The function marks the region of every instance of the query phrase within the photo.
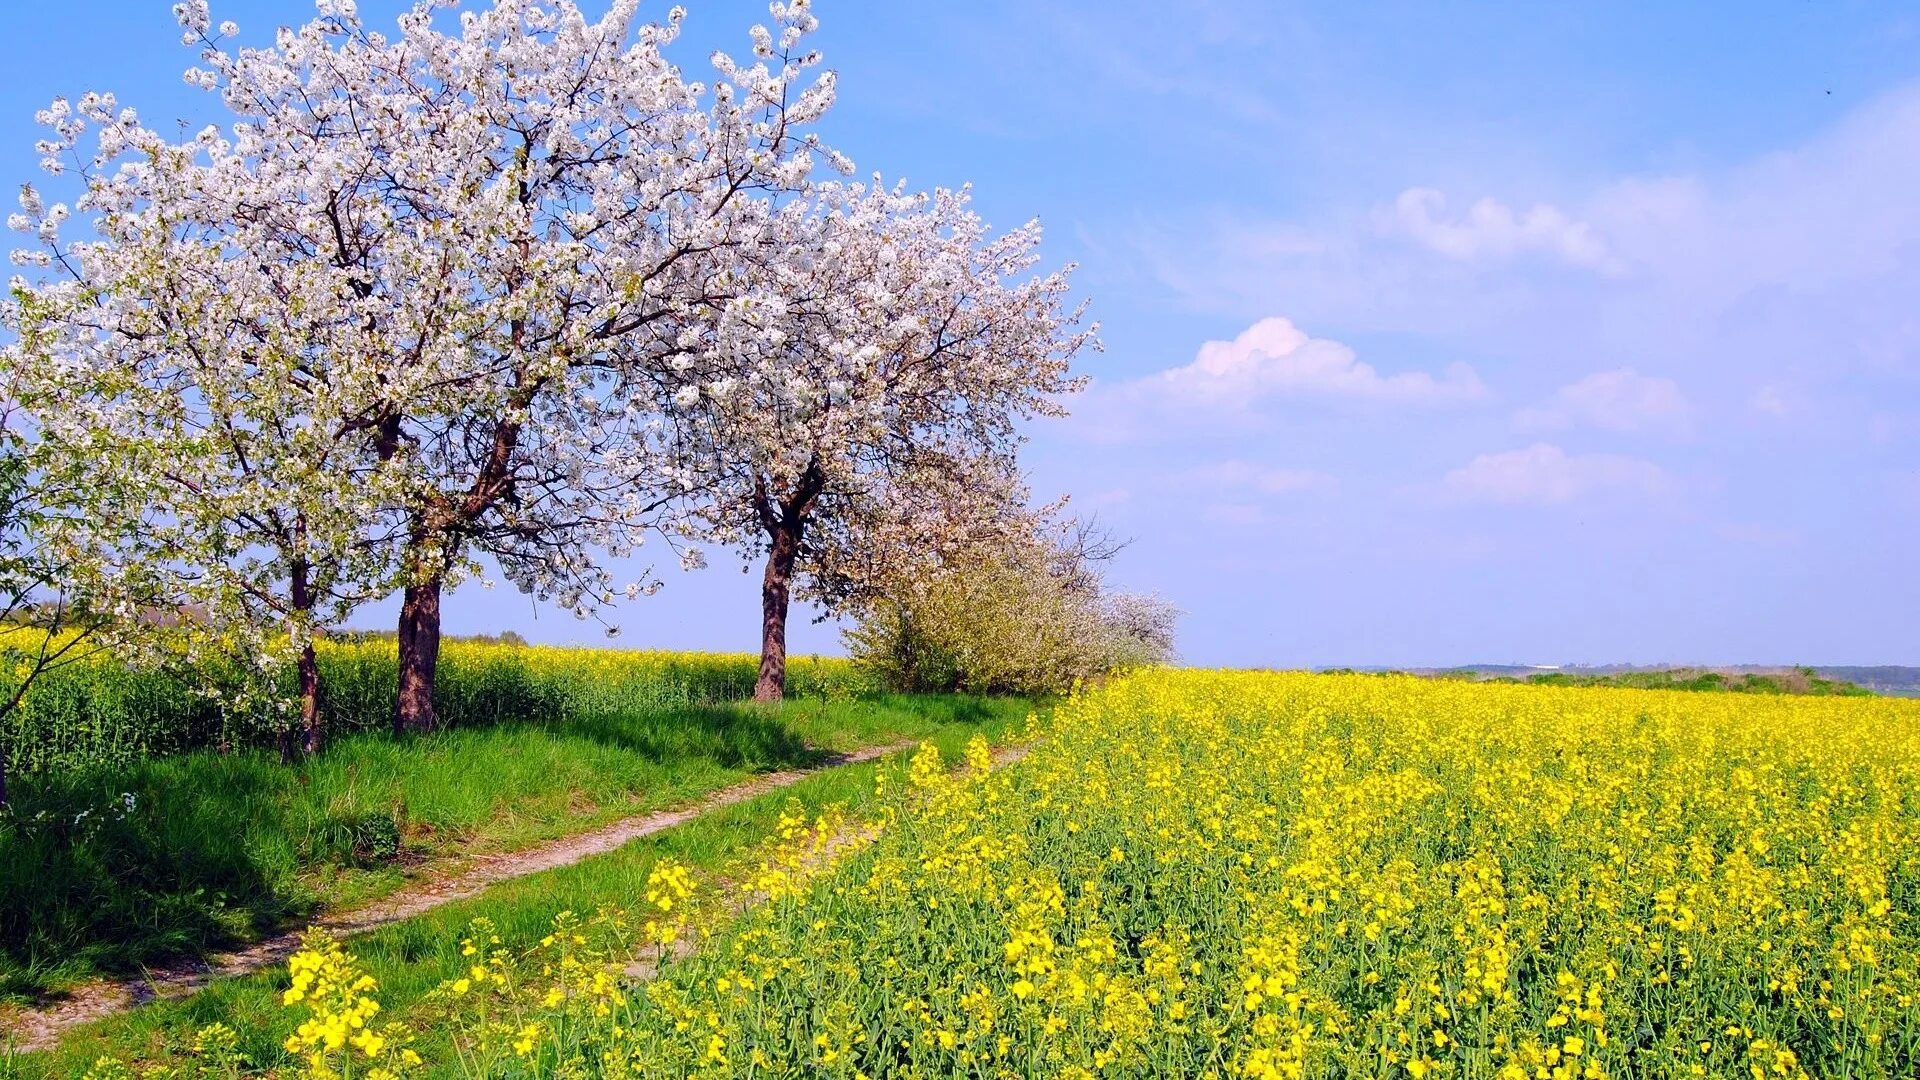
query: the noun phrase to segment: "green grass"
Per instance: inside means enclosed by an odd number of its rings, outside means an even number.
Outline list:
[[[873,802],[876,762],[825,771],[787,788],[705,814],[689,823],[571,866],[504,883],[479,896],[353,939],[348,946],[379,981],[384,1015],[405,1019],[408,1009],[439,983],[462,973],[471,961],[460,954],[459,942],[473,917],[491,918],[508,946],[526,946],[544,936],[554,915],[565,909],[587,914],[604,907],[633,908],[644,893],[647,874],[658,859],[669,856],[708,873],[722,870],[768,838],[789,798],[814,811],[839,802],[856,812]],[[8,1059],[0,1049],[0,1077],[38,1078],[76,1076],[100,1056],[162,1062],[199,1027],[220,1021],[245,1034],[243,1048],[257,1066],[270,1067],[285,1059],[279,1046],[298,1018],[276,1000],[287,983],[283,969],[222,981],[189,998],[157,1003],[73,1031],[54,1051]],[[1032,706],[1025,700],[931,697],[790,708],[782,716],[796,727],[870,743],[908,736],[934,742],[952,760],[976,730],[997,738],[1020,727]],[[432,1053],[434,1034],[426,1032],[420,1048],[430,1060],[450,1061],[450,1055]]]
[[[138,973],[142,966],[231,946],[301,922],[321,910],[361,903],[394,890],[422,860],[507,850],[692,799],[762,771],[817,763],[820,747],[842,749],[919,737],[994,719],[1027,706],[979,699],[878,697],[791,700],[776,711],[748,704],[575,707],[553,722],[498,723],[398,742],[381,733],[343,738],[314,760],[289,768],[264,751],[190,753],[123,768],[40,775],[18,782],[14,818],[0,825],[0,881],[32,883],[0,890],[0,1001],[33,1001],[93,976]]]
[[[273,748],[288,715],[256,695],[245,705],[208,692],[239,686],[232,663],[212,659],[190,669],[130,667],[106,655],[51,672],[35,682],[20,708],[0,717],[0,746],[15,774],[48,774],[125,767],[158,757],[206,749]],[[442,725],[451,728],[481,727],[533,718],[554,719],[620,710],[735,701],[750,698],[757,674],[757,655],[516,645],[450,638],[441,654],[435,697]],[[328,640],[319,646],[320,711],[333,737],[384,730],[390,725],[397,684],[397,655],[392,640]],[[868,677],[844,658],[801,656],[790,660],[788,690],[791,697],[849,697],[870,689]],[[281,670],[283,694],[293,694],[292,671]]]

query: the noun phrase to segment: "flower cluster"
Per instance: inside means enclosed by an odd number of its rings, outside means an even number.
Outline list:
[[[627,968],[636,951],[657,944],[635,934],[624,912],[602,911],[589,920],[565,910],[554,917],[546,935],[529,950],[505,949],[495,925],[483,917],[473,921],[460,949],[472,964],[466,973],[442,984],[430,995],[427,1008],[459,1047],[461,1068],[466,1075],[618,1075],[622,1052],[616,1048],[633,1003]]]
[[[687,868],[671,858],[664,858],[651,868],[646,883],[645,898],[652,911],[645,925],[645,935],[648,940],[664,946],[672,944],[678,940],[687,920],[688,902],[693,897],[694,885],[692,876]]]
[[[288,959],[289,987],[282,995],[283,1005],[304,1007],[308,1016],[285,1041],[285,1049],[303,1060],[307,1076],[316,1079],[353,1076],[357,1064],[363,1066],[366,1080],[394,1080],[404,1070],[421,1063],[419,1055],[407,1045],[412,1033],[394,1024],[376,1030],[371,1024],[381,1005],[372,995],[378,988],[376,980],[362,970],[356,959],[325,931],[311,930],[303,940],[301,950]]]
[[[1911,1075],[1920,1063],[1920,931],[1912,917],[1920,854],[1920,706],[1892,700],[1742,696],[1473,684],[1408,678],[1160,671],[1115,680],[1063,703],[1046,738],[1016,767],[944,770],[930,753],[914,762],[897,818],[877,839],[827,874],[758,906],[653,982],[621,1025],[621,1043],[654,1069],[684,1075],[1417,1077],[1583,1080],[1644,1076]]]
[[[352,959],[335,943],[317,936],[289,960],[290,987],[282,995],[283,1005],[305,1003],[314,1014],[287,1042],[289,1051],[338,1050],[352,1038],[357,1047],[369,1041],[366,1024],[379,1010],[378,1002],[364,994],[377,986],[375,979],[357,972]]]

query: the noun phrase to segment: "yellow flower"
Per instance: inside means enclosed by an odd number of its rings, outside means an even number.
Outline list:
[[[514,1052],[523,1057],[532,1055],[542,1030],[538,1023],[530,1023],[521,1028],[513,1045]]]
[[[651,866],[638,913],[603,937],[567,913],[539,948],[518,954],[476,928],[460,944],[473,969],[449,985],[450,1038],[478,1053],[533,1055],[545,1038],[586,1047],[584,1069],[609,1075],[719,1075],[783,1067],[765,1047],[800,1045],[807,1067],[848,1077],[901,1051],[870,1034],[895,1031],[921,1067],[983,1075],[1015,1074],[1039,1061],[1050,1076],[1175,1075],[1203,1050],[1220,1077],[1496,1075],[1501,1080],[1594,1080],[1633,1075],[1759,1076],[1906,1075],[1904,1032],[1920,997],[1920,924],[1900,916],[1913,851],[1920,850],[1920,704],[1891,700],[1521,685],[1401,676],[1151,670],[1111,678],[1060,701],[1019,763],[995,766],[982,741],[952,770],[930,746],[874,786],[886,805],[827,809],[790,801],[762,846],[694,891],[692,870],[666,858]],[[286,1004],[303,1010],[289,1049],[328,1068],[363,1059],[379,1007],[366,977],[320,949],[290,965]],[[403,1037],[380,1027],[378,1067],[408,1069]],[[1658,1046],[1626,1034],[1673,999]],[[1781,1044],[1770,1033],[1803,1030],[1810,1016],[1835,1037]],[[625,967],[637,957],[660,969],[637,993]]]

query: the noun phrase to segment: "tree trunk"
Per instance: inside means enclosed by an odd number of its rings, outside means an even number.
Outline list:
[[[409,583],[405,590],[397,628],[399,678],[394,719],[395,736],[433,732],[438,725],[434,694],[441,635],[441,599],[443,572],[436,566],[426,577]]]
[[[799,551],[800,539],[798,526],[783,522],[770,530],[771,545],[763,579],[762,600],[763,613],[761,657],[754,697],[756,701],[778,702],[784,699],[786,683],[786,628],[790,602],[790,588],[792,573]]]
[[[319,674],[311,624],[301,628],[302,646],[296,662],[300,715],[298,729],[281,732],[280,749],[283,762],[291,762],[297,757],[318,753],[325,741],[318,705]],[[314,603],[310,578],[310,567],[304,558],[296,558],[291,568],[290,597],[293,609],[304,621],[310,616]],[[299,536],[304,540],[305,518],[303,513],[298,522]]]
[[[770,542],[762,594],[762,654],[754,696],[757,701],[778,702],[784,699],[786,683],[786,630],[792,577],[808,520],[826,484],[826,475],[816,456],[802,473],[789,497],[778,501],[769,491],[766,478],[756,475],[754,482],[754,507]]]
[[[0,744],[0,811],[8,807],[6,777],[6,753],[4,744]]]
[[[897,639],[902,683],[897,689],[907,692],[923,691],[920,659],[921,652],[916,638],[912,614],[905,602],[898,602],[900,634]]]
[[[306,756],[320,753],[325,741],[324,722],[320,714],[318,698],[319,688],[319,675],[315,645],[310,636],[300,653],[297,664],[300,699],[300,752]]]

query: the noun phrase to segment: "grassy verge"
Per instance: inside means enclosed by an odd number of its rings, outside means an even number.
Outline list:
[[[127,667],[107,656],[53,671],[36,682],[21,707],[0,718],[0,743],[15,774],[47,774],[132,766],[146,760],[204,749],[273,748],[287,715],[262,698],[243,705],[205,692],[241,682],[228,665],[216,659],[184,671]],[[434,697],[442,726],[451,729],[484,727],[536,718],[551,720],[603,713],[745,700],[751,696],[759,665],[756,654],[509,645],[472,640],[448,640],[442,650]],[[320,642],[320,711],[328,731],[337,737],[387,730],[397,687],[397,658],[391,638],[385,640]],[[790,657],[788,691],[793,697],[847,697],[876,688],[864,674],[842,657]],[[296,692],[290,680],[280,687],[286,696]]]
[[[444,980],[461,975],[472,961],[461,955],[459,944],[471,919],[487,916],[509,946],[525,946],[545,935],[556,912],[636,907],[655,861],[668,856],[706,873],[721,871],[767,838],[790,799],[814,812],[838,802],[857,813],[873,802],[876,762],[825,771],[788,788],[705,814],[689,823],[571,866],[499,885],[476,897],[351,940],[349,946],[379,982],[385,1016],[406,1017],[409,1008]],[[75,1030],[50,1052],[0,1059],[0,1077],[47,1078],[79,1075],[99,1056],[161,1063],[203,1025],[223,1022],[243,1034],[243,1050],[256,1066],[271,1067],[285,1059],[280,1045],[298,1018],[277,1001],[287,982],[283,969],[220,982],[189,998],[152,1004]],[[926,698],[874,702],[845,717],[842,730],[871,745],[883,735],[924,739],[954,759],[975,731],[996,739],[1021,727],[1032,705],[1010,699]],[[422,1053],[435,1049],[430,1031],[423,1038]],[[448,1055],[427,1052],[428,1061],[448,1062]],[[825,714],[798,724],[825,722]]]
[[[577,708],[556,721],[504,723],[397,742],[380,733],[343,738],[314,760],[289,769],[265,752],[193,753],[127,767],[37,778],[18,785],[13,819],[0,824],[0,932],[0,1002],[32,1002],[73,983],[243,942],[325,910],[361,903],[397,889],[425,861],[507,850],[692,799],[765,770],[813,764],[820,752],[916,737],[997,718],[1009,705],[962,697],[869,697],[848,700],[800,699],[774,710],[748,705]]]

